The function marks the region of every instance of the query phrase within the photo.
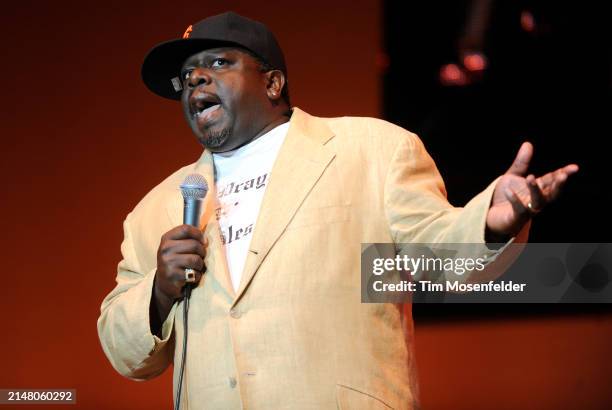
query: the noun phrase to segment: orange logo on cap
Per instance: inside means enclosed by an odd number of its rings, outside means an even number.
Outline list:
[[[184,39],[188,38],[190,34],[192,31],[192,25],[190,25],[185,31],[182,38]]]

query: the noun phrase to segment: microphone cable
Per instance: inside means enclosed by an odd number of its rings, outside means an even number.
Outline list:
[[[175,410],[179,410],[180,408],[181,396],[183,380],[184,369],[186,360],[187,346],[188,332],[188,318],[189,302],[191,294],[192,286],[191,284],[187,284],[184,288],[184,295],[183,304],[184,302],[183,319],[184,335],[183,342],[180,368],[178,385],[177,390],[177,394],[175,404]]]

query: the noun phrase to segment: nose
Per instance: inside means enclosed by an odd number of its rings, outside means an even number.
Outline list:
[[[203,68],[199,67],[193,70],[190,76],[189,80],[189,84],[192,88],[197,86],[202,85],[210,84],[211,80],[210,74],[208,70]]]

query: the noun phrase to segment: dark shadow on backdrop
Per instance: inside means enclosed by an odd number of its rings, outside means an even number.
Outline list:
[[[531,171],[537,175],[571,162],[579,163],[581,170],[568,184],[561,197],[534,221],[530,237],[531,242],[611,242],[609,210],[611,198],[608,180],[610,159],[605,147],[612,130],[609,119],[612,107],[612,72],[609,23],[611,14],[599,7],[580,2],[514,1],[405,2],[385,1],[384,6],[384,38],[388,64],[384,74],[384,118],[419,134],[438,166],[446,182],[450,203],[463,205],[510,165],[522,141],[529,140],[536,146]],[[415,305],[415,317],[427,319],[488,317],[494,315],[577,313],[611,311],[612,305],[459,305]],[[462,68],[462,53],[466,47],[476,49],[486,58],[486,68],[467,85],[442,85],[440,69],[449,63]],[[473,31],[476,3],[488,5],[488,19],[479,16]],[[482,37],[480,42],[469,38],[480,21]]]

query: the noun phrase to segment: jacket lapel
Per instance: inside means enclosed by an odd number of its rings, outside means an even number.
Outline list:
[[[287,136],[280,150],[272,170],[270,180],[265,193],[251,241],[240,284],[234,304],[238,301],[247,288],[256,272],[270,250],[277,241],[306,197],[335,156],[335,152],[330,147],[325,145],[333,136],[332,132],[322,120],[311,116],[294,107]]]

